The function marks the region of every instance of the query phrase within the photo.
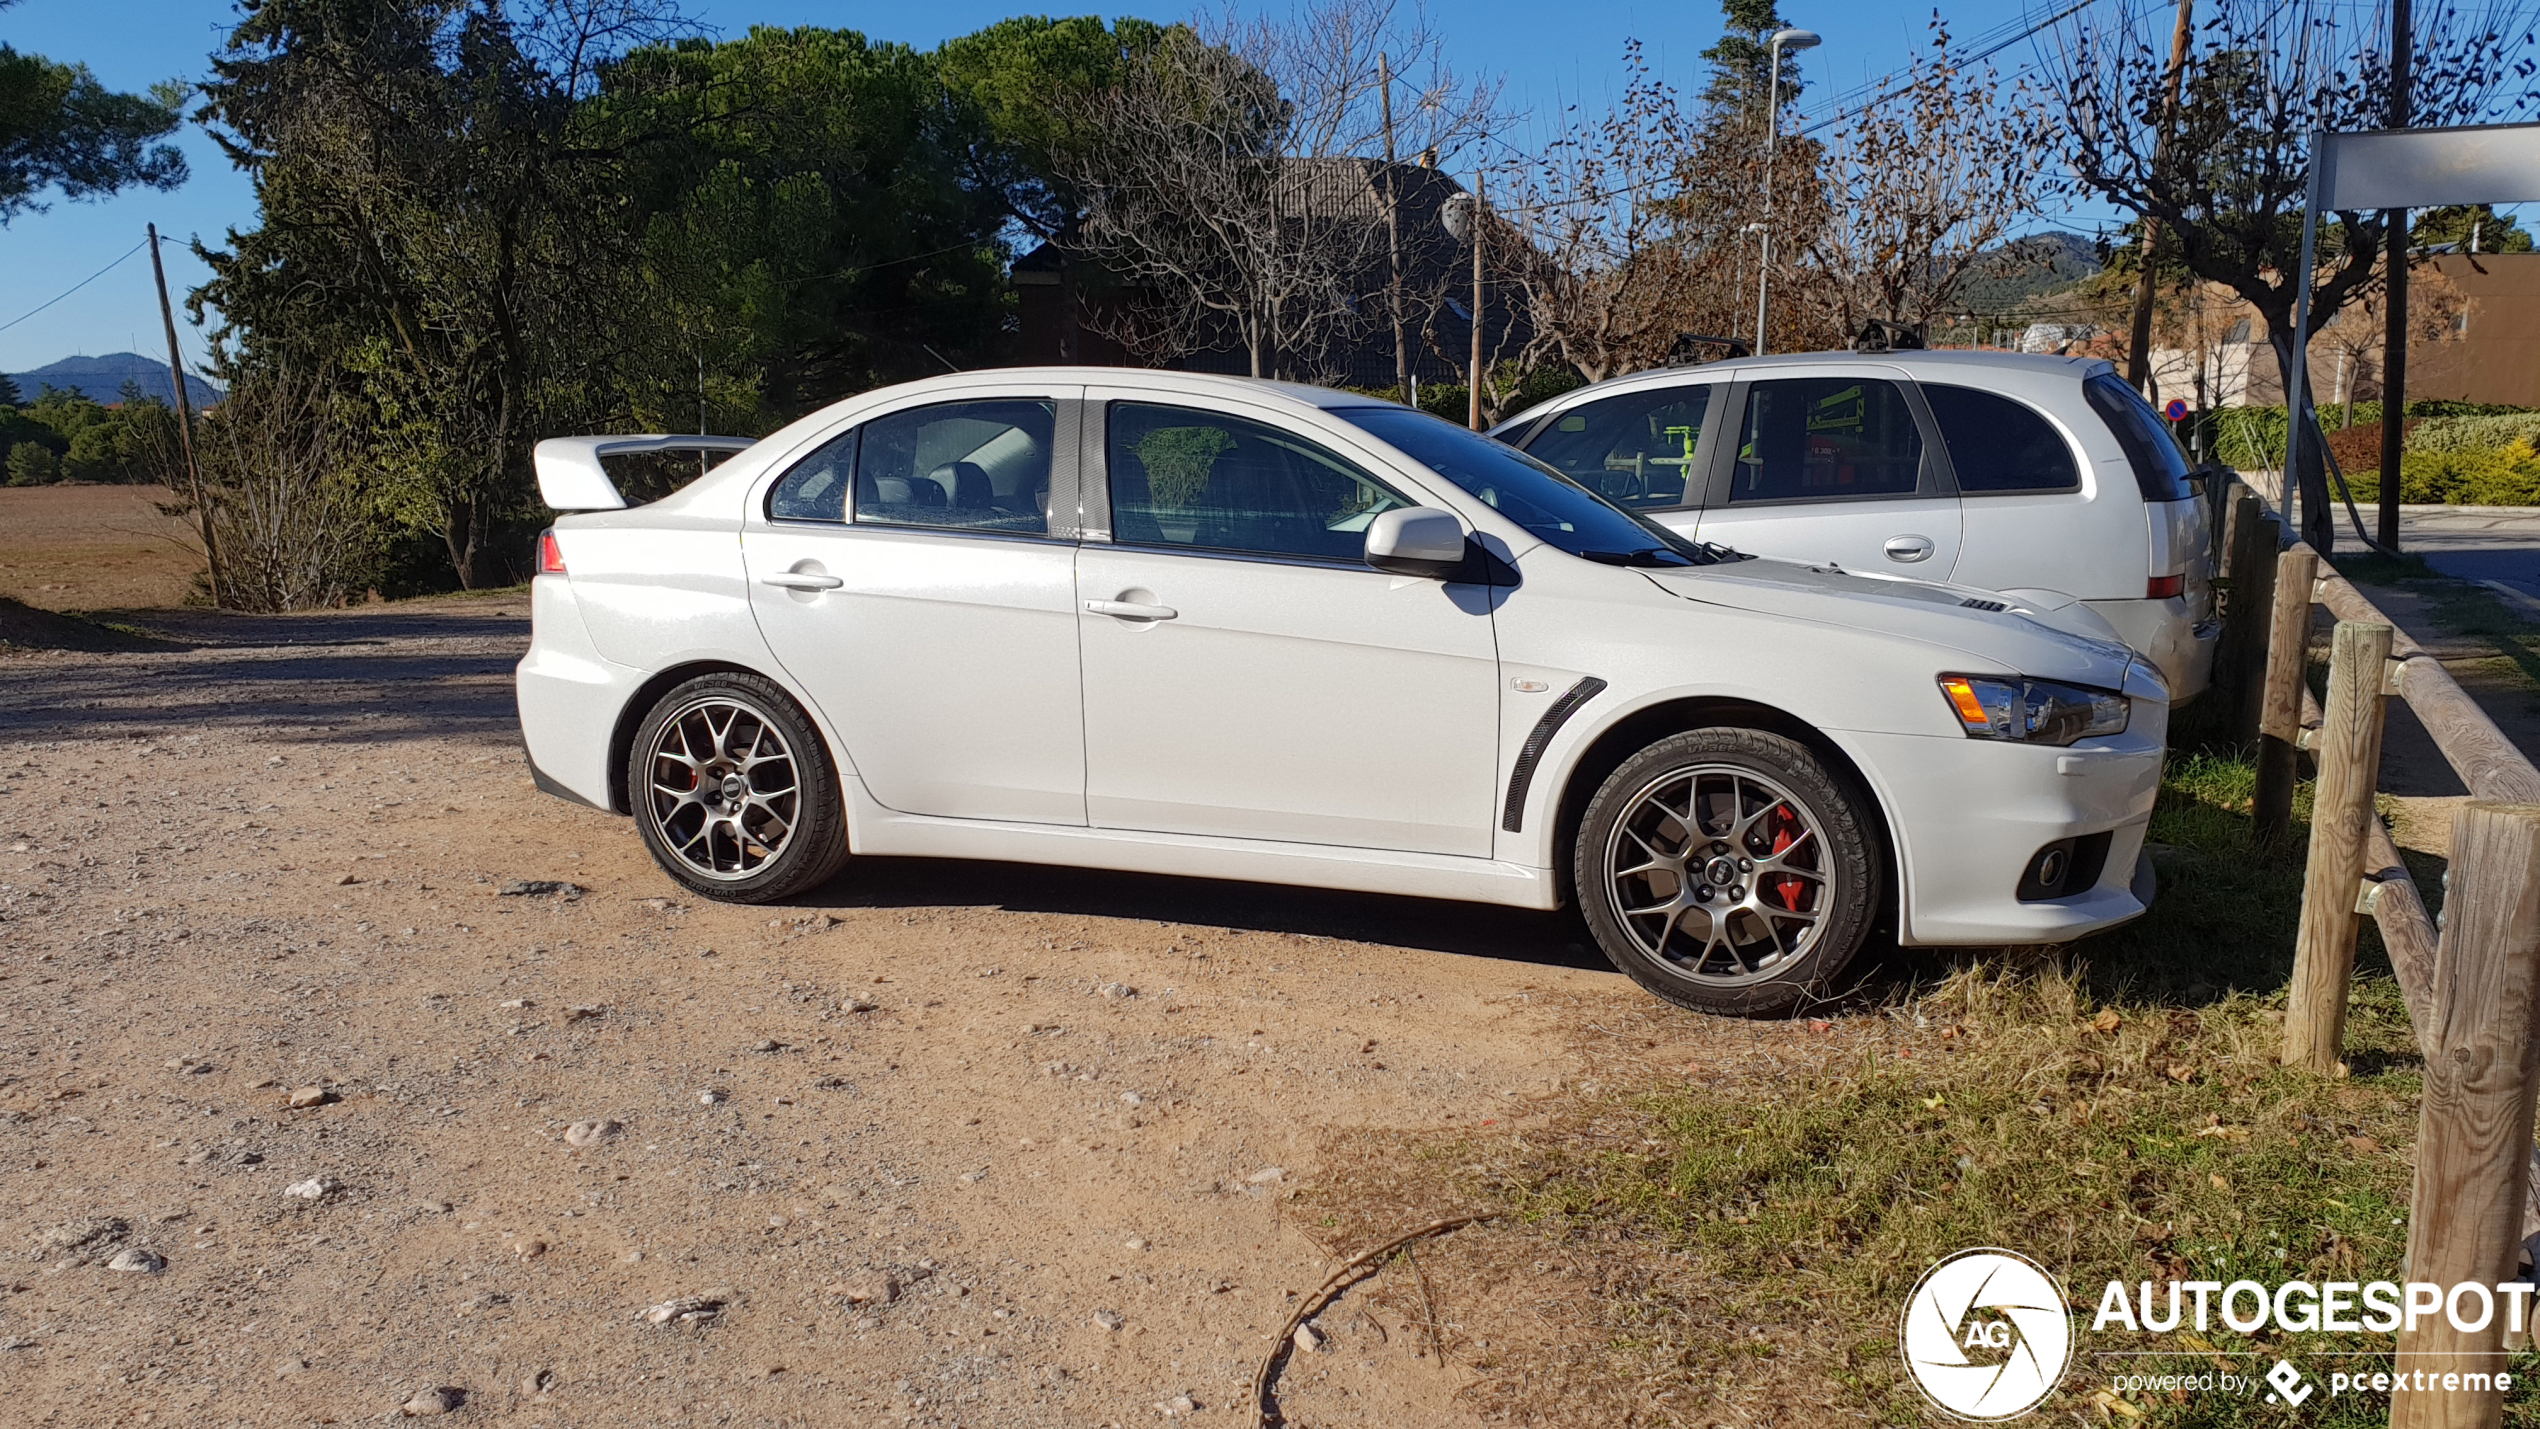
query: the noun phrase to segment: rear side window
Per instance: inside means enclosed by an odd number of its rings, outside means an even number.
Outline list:
[[[1895,383],[1879,379],[1815,378],[1759,381],[1750,386],[1730,500],[1735,503],[1912,495],[1918,488],[1923,442],[1911,408]]]
[[[852,485],[858,433],[852,429],[820,447],[789,470],[768,496],[768,515],[774,520],[840,522],[846,521],[846,497]]]
[[[2186,462],[2166,425],[2135,390],[2112,374],[2103,372],[2084,381],[2086,400],[2103,419],[2125,453],[2146,502],[2166,502],[2190,499],[2193,495]]]
[[[1582,404],[1562,413],[1527,444],[1527,453],[1619,506],[1657,509],[1686,506],[1698,498],[1686,489],[1712,389],[1699,385],[1629,393]]]
[[[2068,442],[2044,416],[2021,403],[1979,389],[1925,383],[1920,387],[1939,428],[1961,491],[1968,494],[2070,492],[2080,488],[2080,472]]]

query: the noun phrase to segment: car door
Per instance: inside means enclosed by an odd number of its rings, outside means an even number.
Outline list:
[[[769,485],[743,536],[753,612],[775,655],[835,726],[855,770],[876,802],[903,813],[1069,825],[1085,823],[1072,512],[1079,388],[1035,386],[913,406],[870,417],[797,461]]]
[[[1741,381],[1730,393],[1730,409],[1719,421],[1723,436],[1696,531],[1697,538],[1759,555],[1836,563],[1852,571],[1893,573],[1931,580],[1949,580],[1961,554],[1960,504],[1919,403],[1899,373],[1866,368]]]
[[[1497,765],[1497,663],[1488,587],[1386,575],[1362,563],[1363,529],[1379,511],[1416,501],[1274,414],[1245,415],[1098,387],[1088,391],[1087,527],[1105,523],[1090,508],[1103,500],[1112,539],[1085,541],[1078,559],[1088,819],[1097,827],[1475,856],[1490,854]]]

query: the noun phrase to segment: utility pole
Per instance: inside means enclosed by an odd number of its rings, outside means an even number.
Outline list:
[[[2128,357],[2127,383],[2148,397],[2150,336],[2155,294],[2160,227],[2158,219],[2146,213],[2140,246],[2142,270],[2132,309]],[[2179,0],[2167,77],[2168,93],[2161,130],[2157,136],[2153,165],[2155,175],[2163,172],[2176,112],[2181,100],[2184,64],[2192,38],[2192,0]]]
[[[155,223],[146,225],[152,264],[170,356],[170,365],[180,432],[180,446],[207,561],[207,580],[213,605],[217,608],[225,605],[221,571],[211,510],[206,500],[192,440],[192,415],[177,331],[166,284]]]
[[[1788,27],[1775,33],[1768,42],[1767,93],[1767,136],[1764,171],[1764,221],[1759,244],[1759,280],[1754,355],[1767,355],[1766,325],[1772,243],[1774,161],[1778,144],[1778,121],[1781,57],[1784,49],[1809,49],[1821,43],[1821,37],[1814,32]]]
[[[2380,481],[2376,532],[2380,546],[2395,554],[2401,548],[2399,523],[2404,432],[2409,264],[2409,212],[2402,209],[2384,211],[2385,243],[2386,323],[2383,380]],[[2405,129],[2411,125],[2412,22],[2410,0],[2392,0],[2391,83],[2387,128]]]
[[[1389,55],[1379,51],[1379,79],[1384,151],[1383,194],[1388,253],[1388,303],[1394,343],[1398,393],[1407,404],[1413,401],[1411,365],[1403,312],[1396,139],[1392,115]]]
[[[1472,261],[1471,338],[1468,390],[1468,427],[1477,432],[1482,430],[1482,394],[1484,350],[1484,263],[1483,252],[1486,206],[1484,191],[1484,171],[1477,165],[1472,214],[1473,257]]]

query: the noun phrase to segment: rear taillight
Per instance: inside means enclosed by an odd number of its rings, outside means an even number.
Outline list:
[[[540,574],[563,575],[568,573],[557,537],[551,528],[540,533],[538,551],[538,569]]]
[[[2148,578],[2146,599],[2169,599],[2183,595],[2185,583],[2184,573],[2162,576],[2152,576]]]

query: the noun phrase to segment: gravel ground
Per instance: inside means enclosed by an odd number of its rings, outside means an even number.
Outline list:
[[[1335,1263],[1293,1218],[1326,1137],[1354,1128],[1508,1126],[1578,1073],[1577,1019],[1644,1004],[1556,919],[1488,908],[976,863],[870,860],[796,907],[741,909],[690,898],[651,867],[627,822],[534,793],[518,750],[509,679],[528,627],[518,597],[266,619],[165,612],[166,649],[0,657],[0,1385],[12,1424],[304,1424],[447,1412],[527,1424],[1084,1425],[1247,1423],[1245,1388],[1271,1334]],[[1434,1361],[1344,1300],[1325,1316],[1338,1348],[1286,1373],[1290,1423],[1466,1424],[1474,1369]]]

